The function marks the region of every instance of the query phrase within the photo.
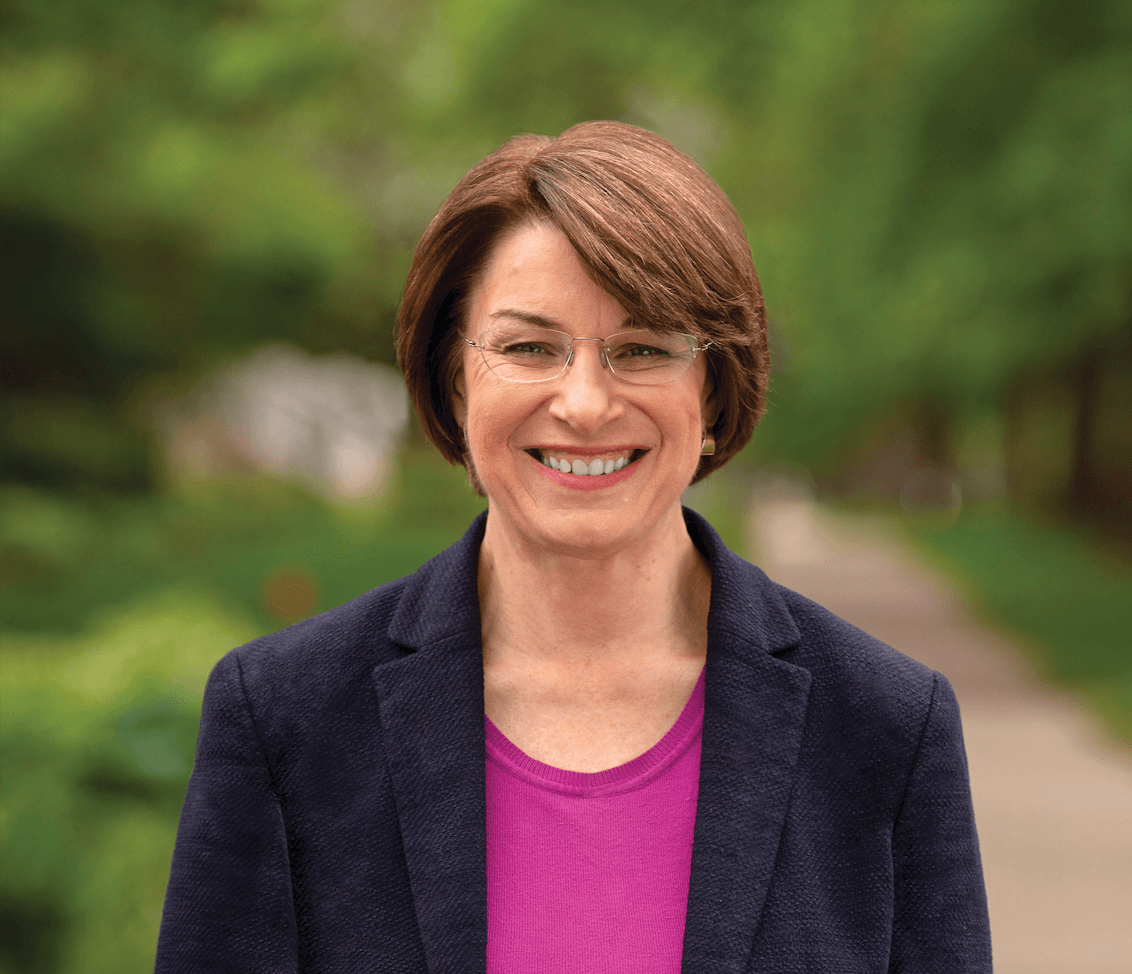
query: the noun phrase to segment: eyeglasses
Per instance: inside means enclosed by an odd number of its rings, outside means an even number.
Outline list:
[[[481,344],[464,338],[467,344],[479,350],[488,368],[502,379],[513,382],[538,382],[557,378],[573,363],[574,343],[584,341],[602,342],[600,353],[602,366],[608,366],[614,376],[629,383],[641,385],[660,385],[676,381],[689,370],[698,352],[710,347],[712,343],[699,344],[694,336],[683,334],[663,334],[645,329],[617,333],[606,338],[577,338],[558,331],[525,324],[493,328],[483,334]]]

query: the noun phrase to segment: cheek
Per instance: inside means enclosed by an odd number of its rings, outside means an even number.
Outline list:
[[[692,393],[684,402],[683,415],[679,423],[679,431],[681,454],[693,468],[700,462],[705,422],[705,410],[699,394]]]
[[[702,438],[704,409],[699,387],[694,386],[680,391],[679,395],[659,404],[658,409],[653,415],[661,428],[667,430],[668,435],[680,439],[694,439],[697,446]]]
[[[531,415],[533,408],[521,391],[510,386],[503,387],[497,382],[479,381],[481,377],[472,375],[468,384],[467,415],[467,430],[478,466],[486,466],[506,451],[511,440],[523,422]]]
[[[514,429],[514,425],[508,421],[508,417],[497,409],[485,410],[477,410],[473,408],[470,426],[470,433],[474,443],[482,449],[497,451],[506,446]]]

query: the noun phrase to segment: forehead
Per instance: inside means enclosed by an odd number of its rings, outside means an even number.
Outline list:
[[[523,226],[508,233],[497,242],[470,296],[467,331],[477,334],[508,318],[512,312],[543,319],[549,327],[556,327],[569,333],[602,336],[628,327],[629,316],[617,300],[599,287],[589,276],[573,248],[563,233],[551,225]]]

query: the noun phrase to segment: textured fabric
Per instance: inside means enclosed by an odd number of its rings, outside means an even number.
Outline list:
[[[671,729],[650,750],[624,765],[596,773],[581,773],[550,767],[524,754],[486,718],[486,751],[488,974],[679,974],[681,962],[699,778],[704,693],[702,673],[684,709]]]
[[[196,760],[181,818],[158,946],[158,973],[261,974],[288,972],[482,974],[486,971],[486,826],[482,656],[476,568],[485,519],[479,518],[461,541],[408,577],[378,588],[343,606],[232,651],[216,665],[206,690]],[[712,575],[700,777],[682,966],[684,973],[959,974],[991,971],[988,921],[957,706],[948,681],[783,587],[726,549],[704,520],[686,511],[689,532],[710,562]]]

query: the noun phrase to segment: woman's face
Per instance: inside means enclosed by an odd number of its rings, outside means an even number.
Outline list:
[[[557,379],[526,383],[505,381],[487,367],[479,350],[466,345],[453,407],[458,422],[465,428],[476,473],[488,497],[493,518],[503,518],[502,528],[526,544],[576,556],[602,557],[646,540],[665,518],[680,518],[679,497],[695,473],[711,408],[704,358],[698,354],[688,372],[672,383],[649,386],[627,384],[601,365],[601,342],[577,342],[573,362]],[[590,280],[566,237],[554,227],[543,225],[515,229],[499,241],[469,301],[464,336],[480,344],[487,330],[533,317],[573,337],[605,338],[633,327],[619,303]],[[577,460],[590,470],[630,461],[615,473],[583,476],[552,469],[543,462],[550,457],[573,466]]]

